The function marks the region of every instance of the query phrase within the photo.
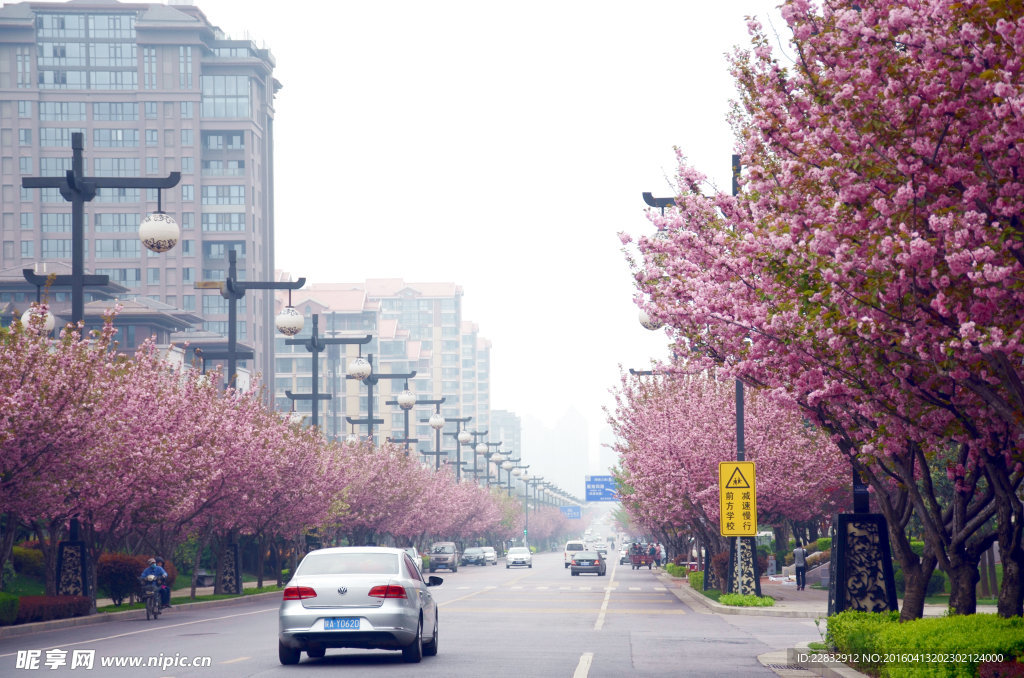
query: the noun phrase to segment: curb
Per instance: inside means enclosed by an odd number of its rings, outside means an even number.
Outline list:
[[[0,627],[0,639],[12,638],[60,629],[104,623],[126,618],[145,618],[145,609],[114,612],[97,613],[87,616],[38,622]],[[280,590],[264,593],[241,596],[234,598],[211,601],[199,601],[192,603],[178,603],[173,609],[189,609],[193,607],[200,607],[212,608],[233,606],[245,602],[272,596],[279,597],[283,594]]]
[[[723,605],[706,597],[702,594],[694,591],[687,585],[667,587],[680,598],[688,602],[697,602],[717,613],[721,614],[801,618],[827,618],[827,612],[822,611],[773,608],[740,607]],[[677,580],[669,575],[661,573],[658,578],[667,582]]]

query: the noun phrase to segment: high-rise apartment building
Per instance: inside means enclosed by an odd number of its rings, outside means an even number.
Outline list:
[[[450,418],[473,416],[470,427],[487,426],[489,401],[489,341],[479,336],[475,324],[462,322],[461,303],[463,288],[453,283],[407,283],[400,279],[371,279],[361,283],[313,283],[291,293],[292,304],[305,318],[304,329],[295,339],[309,339],[312,315],[317,315],[320,338],[373,336],[369,344],[330,346],[320,355],[318,392],[333,395],[318,411],[318,422],[327,437],[342,437],[351,432],[365,436],[366,424],[354,426],[346,422],[346,417],[366,418],[369,403],[367,386],[346,378],[348,363],[359,355],[373,356],[373,369],[381,375],[417,373],[407,384],[419,400],[445,400],[440,406],[441,415]],[[284,392],[309,394],[312,387],[312,354],[301,344],[288,344],[285,337],[275,339],[276,375],[274,387],[276,407],[283,411],[291,409],[308,416],[312,412],[310,400],[289,401]],[[375,426],[376,441],[405,438],[405,413],[395,405],[388,405],[406,385],[404,380],[381,379],[374,390],[373,414],[385,422]],[[409,437],[419,440],[412,448],[432,452],[436,446],[435,431],[425,422],[435,410],[435,405],[418,405],[409,413]],[[455,449],[452,436],[444,436],[442,450]],[[287,304],[287,293],[277,293],[278,307]],[[444,432],[455,432],[455,425],[447,425]]]
[[[274,272],[273,169],[273,97],[280,85],[273,77],[274,56],[247,40],[230,40],[196,6],[78,0],[64,3],[22,2],[0,8],[0,270],[15,270],[49,262],[71,262],[71,208],[56,189],[22,189],[22,176],[61,176],[71,167],[71,134],[83,133],[86,176],[163,177],[176,170],[182,174],[179,185],[160,194],[160,206],[182,226],[181,241],[170,253],[154,254],[141,245],[137,233],[139,221],[158,206],[157,189],[101,189],[85,209],[85,272],[105,275],[128,290],[122,298],[147,298],[202,318],[201,330],[227,335],[228,303],[216,289],[195,289],[198,281],[222,281],[226,276],[228,250],[238,251],[238,280],[271,280]],[[256,363],[238,365],[272,376],[273,294],[250,291],[238,304],[238,340],[255,348]]]

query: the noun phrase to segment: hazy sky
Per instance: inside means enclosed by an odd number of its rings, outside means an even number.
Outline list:
[[[754,14],[779,26],[774,3],[745,1],[519,2],[424,2],[200,0],[196,4],[231,37],[247,37],[272,51],[281,88],[276,100],[276,266],[314,282],[350,282],[372,277],[400,277],[413,282],[454,281],[464,288],[464,318],[478,323],[492,349],[492,406],[554,422],[573,404],[590,422],[590,446],[595,447],[620,366],[642,368],[666,355],[666,337],[638,325],[632,285],[616,233],[648,233],[641,192],[669,195],[677,145],[723,188],[728,186],[733,139],[724,118],[735,92],[723,55],[734,46],[748,44],[744,16]]]
[[[195,0],[211,22],[232,37],[250,39],[272,51],[282,88],[275,99],[276,267],[313,282],[358,282],[371,277],[399,277],[411,282],[454,281],[464,287],[464,314],[492,341],[492,407],[535,416],[550,426],[572,405],[589,421],[589,446],[596,448],[620,366],[642,368],[667,355],[665,335],[639,326],[632,285],[617,233],[649,233],[641,192],[670,196],[677,145],[720,186],[728,188],[733,139],[724,118],[735,92],[723,55],[735,45],[747,45],[746,14],[780,25],[774,2],[745,0],[519,1],[349,1]]]

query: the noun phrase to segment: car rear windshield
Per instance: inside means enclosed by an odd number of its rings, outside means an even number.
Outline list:
[[[509,554],[514,555],[518,555],[525,554],[529,553],[528,549],[524,547],[514,547],[509,550]]]
[[[581,551],[586,547],[581,543],[568,543],[566,546],[566,550],[573,551]]]
[[[454,546],[449,544],[450,545],[436,545],[432,548],[433,553],[454,553]]]
[[[296,575],[345,574],[398,574],[398,555],[391,553],[326,553],[324,554],[310,554],[305,557],[296,571]]]
[[[598,559],[599,555],[597,552],[587,551],[576,552],[575,557],[578,559]]]

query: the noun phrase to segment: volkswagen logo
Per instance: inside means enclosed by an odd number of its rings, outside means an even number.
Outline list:
[[[347,587],[342,586],[337,589],[338,593],[342,595],[346,594],[348,590]]]

